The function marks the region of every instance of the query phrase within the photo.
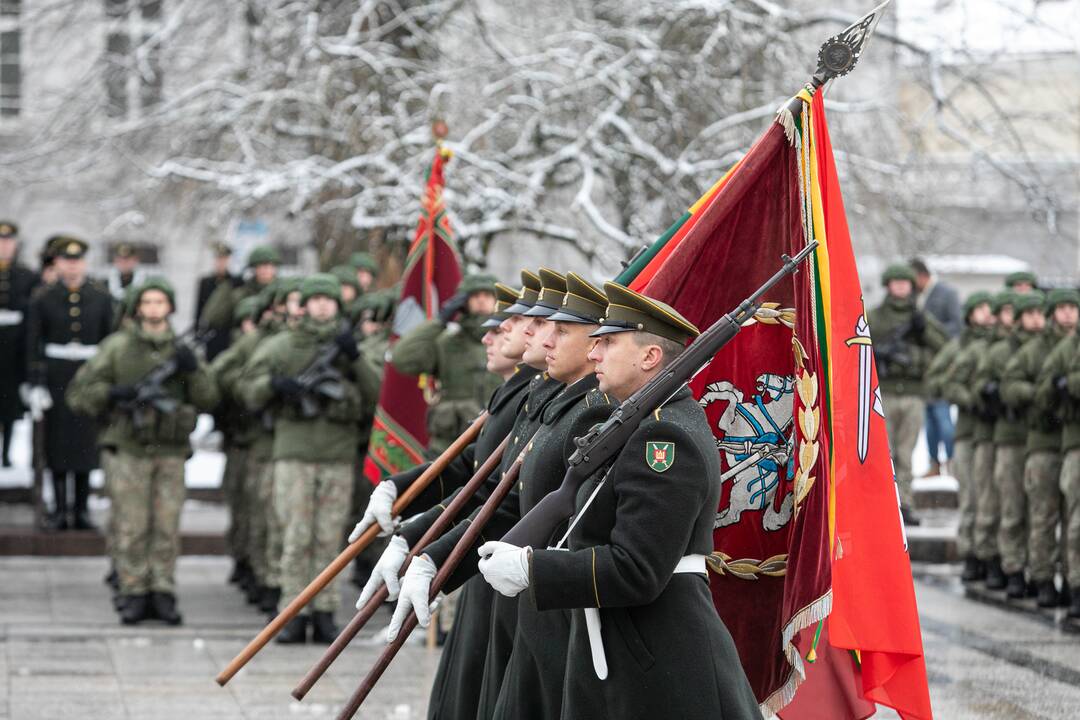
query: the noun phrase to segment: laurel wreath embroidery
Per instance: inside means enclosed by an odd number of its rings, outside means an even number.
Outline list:
[[[735,559],[720,551],[715,551],[706,556],[706,563],[712,571],[719,575],[730,574],[735,577],[745,580],[757,580],[759,575],[774,577],[781,577],[786,574],[787,554],[778,554],[761,561],[747,558]]]
[[[759,322],[763,324],[773,325],[782,324],[789,328],[794,329],[795,321],[795,308],[779,308],[779,303],[771,302],[769,303],[763,303],[752,318],[744,323],[743,326],[748,326]]]
[[[796,516],[801,505],[812,488],[816,479],[812,472],[817,463],[820,447],[818,436],[820,428],[819,387],[817,376],[805,368],[806,353],[798,339],[794,337],[793,344],[797,374],[796,388],[801,404],[798,413],[799,426],[801,433],[801,441],[798,453],[798,464],[795,471],[794,484],[795,500],[794,507]]]

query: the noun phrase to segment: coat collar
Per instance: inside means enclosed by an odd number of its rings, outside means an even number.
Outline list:
[[[536,373],[523,365],[519,365],[516,369],[514,374],[503,383],[492,395],[487,407],[489,414],[493,414],[501,410],[512,400],[527,390],[531,381]]]
[[[591,391],[597,388],[598,382],[595,374],[589,373],[585,377],[566,387],[544,408],[542,422],[547,425],[552,424],[578,403]]]

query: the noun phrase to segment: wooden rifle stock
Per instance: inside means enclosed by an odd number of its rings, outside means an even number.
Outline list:
[[[435,522],[409,552],[399,572],[399,577],[404,574],[413,558],[422,553],[425,547],[440,537],[500,463],[509,439],[505,437],[498,447],[490,455],[439,516]],[[301,701],[345,648],[350,643],[387,598],[388,590],[384,583],[341,632],[317,663],[308,672],[292,692],[292,696]]]
[[[446,561],[439,569],[431,585],[429,599],[433,601],[472,546],[479,538],[485,526],[490,520],[517,480],[522,462],[520,456],[501,479],[497,486]],[[336,720],[349,720],[353,717],[418,623],[415,612],[410,612],[393,642],[389,643],[365,678],[338,715]]]
[[[380,531],[379,525],[372,525],[355,541],[347,546],[318,576],[245,646],[243,650],[226,666],[216,678],[218,685],[223,686],[242,668],[275,636],[321,591],[367,547],[377,536]],[[436,478],[443,472],[450,462],[475,440],[489,416],[486,411],[481,413],[465,431],[398,497],[393,506],[393,514],[398,516]]]

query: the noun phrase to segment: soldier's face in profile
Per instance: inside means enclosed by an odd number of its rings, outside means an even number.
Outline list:
[[[624,400],[631,393],[621,394],[623,388],[629,385],[628,379],[637,375],[637,371],[634,365],[637,361],[636,345],[628,333],[605,334],[595,339],[595,343],[587,358],[595,364],[594,371],[597,377],[599,390],[609,394],[619,400]]]
[[[308,299],[305,305],[307,315],[317,322],[326,322],[335,318],[338,313],[338,304],[336,300],[326,295],[314,295]]]
[[[2,237],[0,240],[0,262],[11,262],[14,258],[17,246],[17,240],[13,237]]]
[[[521,361],[525,350],[525,330],[531,319],[517,315],[513,315],[502,322],[500,326],[501,330],[498,349],[505,358],[512,360],[516,363]]]
[[[501,376],[512,372],[517,363],[515,359],[506,358],[501,351],[503,341],[502,337],[503,333],[501,326],[487,330],[482,339],[482,343],[485,347],[486,357],[486,367],[488,371]]]
[[[525,346],[522,358],[525,363],[537,369],[546,369],[546,358],[547,350],[543,347],[547,337],[553,330],[553,323],[548,323],[543,317],[524,318],[527,322],[525,329]]]
[[[1038,332],[1044,330],[1046,323],[1046,317],[1044,311],[1040,308],[1028,309],[1022,313],[1020,318],[1021,326],[1026,332]]]
[[[162,323],[167,317],[172,308],[167,295],[159,290],[151,289],[143,292],[140,297],[138,308],[138,317],[146,323],[153,325]]]
[[[549,333],[544,345],[547,351],[546,358],[548,373],[552,377],[563,382],[573,382],[592,372],[593,364],[588,355],[596,341],[588,335],[595,330],[597,326],[589,324],[558,322],[548,324],[553,326],[553,331]]]
[[[1068,329],[1072,329],[1076,327],[1080,313],[1080,308],[1070,303],[1066,303],[1057,305],[1054,310],[1054,322],[1061,327]]]
[[[260,263],[254,267],[254,275],[256,282],[260,285],[267,285],[275,279],[277,272],[277,266],[272,263]]]

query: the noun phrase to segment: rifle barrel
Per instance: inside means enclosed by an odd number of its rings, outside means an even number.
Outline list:
[[[399,572],[399,577],[404,574],[413,558],[422,553],[426,546],[440,537],[501,462],[508,441],[505,437],[494,452],[490,455],[422,537],[409,552]],[[388,588],[383,584],[363,608],[358,611],[354,617],[342,631],[320,659],[309,671],[292,692],[292,696],[301,701],[319,679],[375,613],[388,596]]]
[[[347,546],[317,577],[245,646],[241,651],[216,677],[216,682],[222,687],[261,650],[290,621],[376,538],[380,529],[376,524],[366,530],[357,540]],[[406,490],[393,504],[393,515],[398,515],[436,478],[441,474],[452,460],[474,441],[489,417],[485,410],[473,422]]]
[[[446,561],[439,569],[431,585],[429,599],[433,601],[471,547],[479,538],[485,526],[490,520],[517,480],[522,461],[519,457],[504,475],[497,486]],[[336,720],[350,720],[355,714],[405,642],[418,622],[415,612],[410,612],[394,640],[387,645],[368,674],[350,698]]]

